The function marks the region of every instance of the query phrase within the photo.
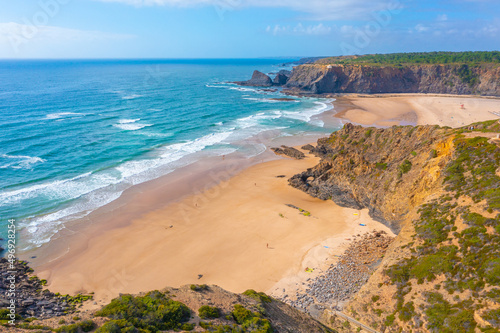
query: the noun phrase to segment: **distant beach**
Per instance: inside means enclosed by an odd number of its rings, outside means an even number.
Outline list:
[[[418,94],[393,94],[367,95],[354,94],[338,97],[336,102],[337,118],[366,126],[375,126],[384,127],[396,125],[421,125],[432,124],[456,128],[477,122],[500,118],[500,98],[489,97],[444,95]]]

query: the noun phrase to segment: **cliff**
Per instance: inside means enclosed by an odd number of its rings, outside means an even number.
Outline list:
[[[338,64],[331,65],[315,64],[307,64],[295,67],[290,78],[284,86],[290,92],[310,93],[314,94],[339,93],[420,93],[453,94],[459,95],[470,94],[490,96],[500,96],[500,67],[492,64],[487,64],[475,66],[464,64],[434,65],[378,65]]]
[[[280,301],[253,290],[248,290],[241,294],[229,292],[217,286],[197,285],[188,285],[178,288],[166,288],[161,291],[153,291],[136,295],[122,294],[108,304],[95,311],[97,303],[91,306],[92,295],[82,295],[72,296],[55,294],[44,288],[45,282],[32,274],[33,270],[24,262],[0,258],[0,266],[3,272],[14,272],[16,281],[16,294],[14,311],[9,309],[9,300],[0,311],[0,332],[25,332],[42,331],[65,332],[94,332],[98,333],[127,332],[191,331],[198,332],[256,332],[267,333],[278,332],[315,333],[332,333],[336,332],[317,321],[310,316]],[[0,278],[0,290],[7,291],[11,288],[12,279],[5,273]]]
[[[384,129],[364,128],[347,124],[342,130],[333,134],[328,138],[318,140],[318,146],[311,152],[322,158],[319,165],[291,178],[290,185],[300,189],[315,197],[325,200],[331,199],[341,206],[359,209],[368,208],[371,216],[387,225],[396,232],[400,231],[401,227],[411,208],[421,203],[431,189],[437,185],[441,168],[451,159],[448,153],[450,144],[449,134],[452,130],[433,126],[405,127],[395,127]],[[434,149],[439,153],[435,159],[432,154]]]
[[[441,128],[436,126],[396,127],[385,129],[364,128],[348,124],[340,131],[318,141],[318,146],[311,151],[322,158],[317,166],[289,179],[291,185],[321,199],[334,201],[343,206],[368,209],[374,218],[388,225],[399,233],[386,252],[383,260],[371,277],[344,309],[345,313],[382,332],[475,332],[480,330],[497,333],[500,328],[500,178],[500,140],[495,139],[500,131],[500,123],[496,121],[475,124],[474,130]],[[341,331],[354,332],[342,318],[331,317],[327,320]]]

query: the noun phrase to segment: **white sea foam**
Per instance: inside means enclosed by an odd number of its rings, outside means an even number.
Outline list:
[[[298,112],[287,111],[283,111],[283,116],[287,118],[294,119],[306,122],[310,122],[312,117],[316,115],[320,114],[326,111],[332,107],[325,102],[321,102],[317,101],[313,103],[319,106],[305,110],[302,110]]]
[[[119,124],[127,124],[134,123],[142,119],[138,118],[136,119],[125,119],[119,120]]]
[[[82,197],[82,199],[73,204],[69,207],[59,210],[53,213],[38,217],[31,218],[27,220],[27,224],[21,226],[26,228],[27,232],[31,234],[30,240],[31,246],[28,245],[27,250],[32,246],[39,246],[51,240],[51,239],[56,232],[62,229],[64,223],[67,221],[85,217],[96,208],[112,202],[120,197],[122,193],[121,191],[92,191]]]
[[[137,94],[132,94],[128,95],[122,96],[122,99],[125,100],[130,100],[138,98],[143,97],[143,95]]]
[[[253,115],[241,118],[237,120],[236,119],[237,128],[248,128],[250,127],[262,125],[259,121],[266,120],[277,119],[281,117],[281,113],[272,112],[271,114],[262,112],[255,115]]]
[[[227,88],[231,90],[234,90],[244,92],[258,92],[257,89],[252,88],[240,87],[228,86]]]
[[[59,113],[54,113],[46,115],[45,119],[52,119],[50,120],[56,119],[65,118],[69,116],[73,116],[77,115],[82,116],[86,115],[81,113],[67,112],[61,112]]]
[[[261,93],[260,91],[255,88],[253,88],[237,86],[233,84],[219,85],[211,84],[207,84],[204,86],[211,88],[220,88],[245,92]]]
[[[227,88],[227,86],[220,85],[216,85],[206,84],[205,86],[209,88]]]
[[[31,169],[34,164],[43,163],[47,161],[43,159],[38,157],[27,156],[21,155],[14,155],[2,154],[0,157],[1,162],[0,169],[5,169],[9,168],[16,169]],[[5,161],[1,161],[2,159]]]
[[[125,119],[119,120],[118,124],[115,124],[112,126],[122,129],[122,130],[133,131],[139,130],[146,127],[153,126],[152,124],[143,124],[135,123],[141,120],[140,118],[136,119]]]
[[[268,103],[278,103],[281,102],[276,100],[264,98],[258,98],[246,97],[242,99],[253,101]]]
[[[18,204],[24,200],[42,196],[52,199],[65,199],[65,200],[78,198],[80,196],[93,191],[109,184],[109,180],[105,185],[101,182],[98,175],[92,177],[92,173],[89,172],[66,180],[60,180],[34,185],[16,190],[4,191],[0,193],[0,206]],[[115,183],[119,182],[115,179]]]

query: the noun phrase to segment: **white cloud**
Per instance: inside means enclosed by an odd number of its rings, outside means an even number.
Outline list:
[[[287,8],[312,15],[307,19],[324,20],[347,19],[370,19],[370,14],[375,11],[390,10],[402,8],[401,0],[310,0],[306,1],[302,0],[95,0],[105,2],[114,2],[137,6],[150,6],[159,5],[184,7],[195,6],[204,6],[211,5],[221,9],[230,10],[234,10],[247,7],[264,7]]]
[[[438,21],[443,22],[448,20],[448,16],[445,14],[441,14],[443,15],[438,15],[437,20]]]
[[[414,30],[418,32],[422,33],[420,32],[425,32],[429,30],[430,28],[426,26],[425,26],[422,24],[417,24],[414,29],[416,29]]]
[[[22,40],[26,41],[35,39],[39,40],[62,41],[89,41],[115,39],[126,39],[135,37],[131,35],[108,33],[97,31],[88,31],[72,29],[54,26],[40,26],[8,22],[6,23],[0,23],[0,40],[6,40],[10,41],[17,40]]]
[[[315,25],[308,25],[304,26],[302,23],[298,23],[295,27],[289,26],[285,26],[275,25],[274,27],[268,26],[266,29],[266,31],[275,35],[287,34],[288,35],[327,35],[331,33],[332,29],[331,27],[323,25],[322,23]]]
[[[449,38],[460,40],[460,38],[497,38],[500,31],[500,20],[483,21],[479,20],[467,22],[466,21],[442,20],[439,19],[434,22],[429,22],[426,24],[418,24],[408,31],[411,33],[419,33],[425,36],[429,34],[436,36],[446,36]]]

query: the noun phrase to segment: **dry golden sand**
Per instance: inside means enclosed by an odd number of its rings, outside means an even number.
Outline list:
[[[333,253],[322,246],[335,247],[345,242],[350,235],[375,228],[388,231],[386,227],[368,217],[366,213],[339,207],[332,202],[319,200],[288,186],[287,178],[314,165],[319,161],[312,156],[300,161],[284,159],[256,165],[205,192],[158,210],[149,212],[136,219],[128,226],[106,230],[89,240],[79,252],[72,251],[56,260],[37,268],[37,274],[42,278],[48,278],[50,289],[61,293],[94,292],[97,300],[106,301],[120,293],[132,293],[193,283],[216,284],[231,291],[240,292],[250,288],[267,291],[282,279],[301,273],[304,265],[315,268]],[[290,203],[310,212],[311,216],[304,216],[298,210],[285,206]],[[287,281],[278,287],[286,287]],[[365,222],[366,227],[358,226]]]

